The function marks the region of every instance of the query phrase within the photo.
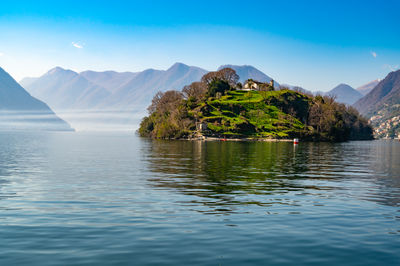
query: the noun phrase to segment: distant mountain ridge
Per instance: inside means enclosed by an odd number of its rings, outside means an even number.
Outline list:
[[[378,79],[376,80],[374,80],[357,88],[356,90],[358,91],[365,96],[366,95],[382,80]]]
[[[45,74],[28,85],[26,85],[27,90],[34,96],[48,103],[50,107],[56,111],[68,109],[89,109],[93,108],[100,103],[100,100],[111,95],[106,89],[89,81],[75,72],[70,70],[66,70],[59,67],[56,67]]]
[[[28,129],[69,131],[73,129],[64,121],[57,117],[53,111],[43,102],[33,97],[10,76],[4,69],[0,67],[0,129]]]
[[[56,110],[77,110],[110,109],[135,110],[141,108],[150,101],[153,94],[158,90],[181,89],[183,86],[200,79],[207,71],[200,68],[188,66],[180,63],[176,63],[167,70],[158,70],[150,69],[140,72],[124,72],[106,71],[102,72],[90,71],[86,71],[79,73],[57,67],[52,69],[40,77],[33,80],[32,78],[22,80],[21,83],[33,95],[43,100]]]
[[[342,83],[326,93],[324,94],[327,95],[334,96],[336,97],[336,101],[347,104],[351,105],[357,101],[359,99],[363,97],[361,93],[350,86]]]
[[[396,70],[398,71],[391,72],[381,81],[365,96],[357,101],[353,106],[359,110],[363,114],[369,117],[375,114],[380,110],[386,106],[400,104],[400,70]]]
[[[180,90],[185,86],[195,81],[199,81],[203,75],[210,72],[206,70],[198,67],[186,65],[182,63],[176,63],[166,70],[149,69],[139,72],[123,72],[107,71],[99,72],[90,70],[79,73],[59,67],[53,68],[45,74],[37,78],[26,78],[21,80],[21,84],[34,96],[46,102],[56,113],[90,111],[119,111],[135,113],[145,113],[147,108],[157,91]],[[230,67],[236,70],[243,82],[250,78],[264,82],[268,82],[272,79],[262,72],[251,66],[224,65],[219,68]],[[76,115],[62,116],[73,125],[78,123],[75,119]],[[119,123],[128,125],[133,122],[125,117],[119,120]],[[101,118],[101,123],[116,122],[115,118],[111,119],[105,119]],[[274,86],[280,86],[276,81]]]

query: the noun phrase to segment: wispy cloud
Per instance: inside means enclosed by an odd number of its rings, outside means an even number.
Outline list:
[[[385,68],[389,69],[391,71],[395,71],[399,69],[399,65],[393,65],[385,64],[384,67]]]
[[[1,52],[0,51],[0,56],[3,56],[5,54]]]
[[[83,47],[83,45],[81,44],[75,43],[77,42],[72,42],[72,44],[75,48],[82,49]]]
[[[377,57],[377,53],[373,51],[371,51],[371,55],[375,58]]]

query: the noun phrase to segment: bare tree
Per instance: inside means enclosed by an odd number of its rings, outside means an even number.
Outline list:
[[[207,86],[205,83],[201,82],[193,82],[192,84],[185,86],[182,90],[183,94],[186,99],[193,98],[196,100],[196,101],[201,99],[204,98],[207,92]]]
[[[151,105],[148,108],[149,113],[151,114],[155,112],[163,113],[176,109],[178,105],[182,102],[183,98],[183,97],[182,93],[174,90],[171,90],[164,93],[160,92],[159,92],[153,97]]]
[[[232,68],[225,68],[215,72],[210,72],[206,74],[202,77],[201,81],[208,85],[212,83],[213,81],[218,80],[222,80],[226,82],[232,87],[236,86],[237,83],[239,79],[239,77],[236,73]]]
[[[170,90],[170,91],[165,92],[161,98],[157,107],[157,112],[164,113],[166,112],[175,110],[178,106],[178,105],[182,103],[183,97],[182,93],[174,90]]]
[[[153,98],[152,101],[151,105],[147,108],[147,109],[150,115],[151,114],[153,113],[156,112],[157,108],[158,104],[159,106],[160,101],[164,94],[163,92],[159,91],[158,91]]]
[[[216,80],[218,75],[217,72],[210,72],[206,73],[206,74],[202,76],[201,81],[202,82],[208,85],[212,83],[215,79]]]
[[[236,73],[236,71],[231,68],[226,68],[222,69],[217,72],[219,77],[223,80],[227,82],[230,86],[234,87],[237,83],[239,79],[239,77]]]

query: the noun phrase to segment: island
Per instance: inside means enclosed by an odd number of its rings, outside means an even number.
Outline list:
[[[368,140],[373,139],[373,131],[367,120],[359,114],[357,110],[350,106],[336,102],[334,97],[310,94],[300,90],[292,90],[288,88],[276,88],[273,80],[264,83],[249,79],[242,84],[238,82],[239,77],[233,69],[225,68],[218,71],[206,73],[199,81],[186,86],[180,91],[172,90],[164,92],[158,92],[154,97],[151,104],[148,108],[149,115],[142,119],[138,132],[140,136],[161,139],[219,139],[228,140],[232,139],[241,140],[287,140],[295,138],[308,141],[329,141]]]

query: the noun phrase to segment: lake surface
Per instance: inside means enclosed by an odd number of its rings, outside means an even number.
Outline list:
[[[63,265],[67,264],[80,265],[269,265],[279,264],[330,265],[400,265],[400,141],[375,141],[339,143],[301,143],[295,147],[292,143],[262,143],[155,141],[139,138],[133,134],[89,133],[46,133],[0,132],[0,265]]]

